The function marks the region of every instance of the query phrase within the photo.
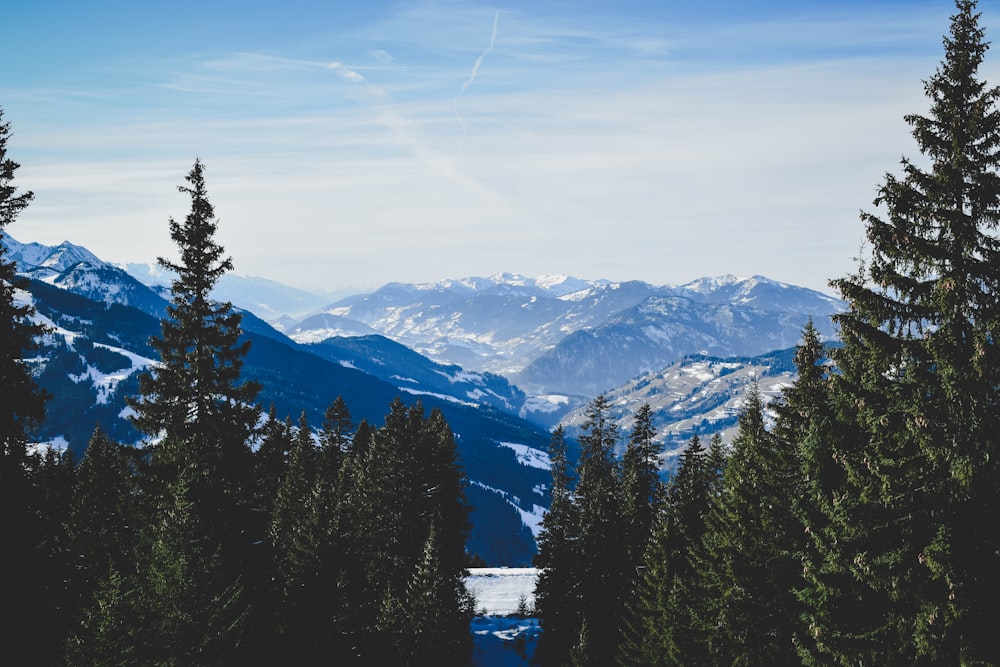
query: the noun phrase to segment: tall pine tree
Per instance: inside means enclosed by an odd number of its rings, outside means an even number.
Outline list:
[[[994,519],[1000,509],[1000,451],[1000,241],[995,233],[1000,216],[1000,118],[996,106],[1000,89],[988,87],[977,76],[987,49],[974,0],[958,0],[941,65],[925,83],[930,112],[906,117],[924,161],[902,160],[902,176],[887,174],[875,200],[876,213],[862,213],[871,254],[855,275],[833,281],[851,308],[838,317],[844,346],[836,358],[840,373],[835,380],[844,404],[853,407],[859,438],[839,455],[847,480],[844,493],[865,530],[849,558],[851,573],[889,603],[882,625],[870,632],[872,653],[880,664],[1000,662],[991,619],[1000,618],[1000,527]]]
[[[241,367],[250,342],[241,342],[240,315],[230,304],[213,302],[210,291],[233,264],[213,238],[218,224],[207,194],[203,166],[199,159],[186,177],[188,185],[178,188],[191,198],[191,210],[182,222],[170,219],[170,233],[180,252],[179,263],[160,258],[160,265],[176,274],[161,335],[150,340],[161,360],[154,370],[140,377],[140,397],[129,401],[135,411],[134,424],[150,438],[155,516],[146,533],[146,623],[161,628],[151,661],[176,660],[183,656],[195,661],[232,660],[252,646],[250,603],[261,573],[252,564],[253,545],[262,541],[264,526],[254,521],[251,440],[256,434],[259,409],[253,402],[259,387],[255,382],[240,382]]]
[[[575,598],[579,575],[580,558],[576,543],[578,534],[576,509],[572,497],[573,482],[567,457],[567,445],[563,428],[559,426],[552,434],[549,446],[552,479],[549,508],[542,520],[542,528],[537,539],[537,553],[534,562],[539,569],[534,593],[536,610],[544,630],[537,647],[536,656],[542,665],[557,665],[566,659],[578,632]]]
[[[605,395],[598,395],[588,406],[582,434],[579,439],[581,449],[575,497],[578,515],[578,548],[582,561],[579,567],[576,602],[579,618],[577,646],[586,639],[586,651],[577,651],[577,660],[587,659],[587,664],[598,665],[612,664],[621,638],[621,628],[630,578],[626,574],[628,567],[624,530],[619,517],[620,497],[620,470],[615,451],[618,441],[618,428],[609,415],[610,403]]]

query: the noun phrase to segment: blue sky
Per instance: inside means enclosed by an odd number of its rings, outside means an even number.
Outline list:
[[[723,273],[758,274],[827,291],[826,281],[852,271],[863,240],[858,210],[868,209],[885,171],[897,171],[900,156],[918,157],[902,115],[926,110],[921,81],[935,70],[954,5],[943,0],[532,2],[157,2],[110,0],[62,2],[38,0],[4,8],[0,105],[14,132],[8,153],[22,165],[16,183],[37,197],[8,232],[20,241],[73,241],[112,261],[149,261],[174,254],[166,221],[186,215],[189,201],[175,190],[197,156],[205,163],[209,192],[220,220],[218,237],[240,272],[314,289],[369,288],[390,281],[420,282],[508,271],[670,284]],[[1000,18],[992,2],[979,3],[989,39]],[[1000,56],[988,57],[982,76],[1000,83]]]

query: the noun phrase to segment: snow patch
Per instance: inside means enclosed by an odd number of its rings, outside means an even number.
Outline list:
[[[451,402],[471,407],[478,407],[478,404],[460,400],[453,396],[405,387],[399,387],[399,389],[409,394],[418,395],[427,395]]]
[[[503,442],[498,442],[500,446],[509,448],[514,450],[517,461],[522,465],[545,470],[551,470],[552,466],[548,453],[522,444]]]

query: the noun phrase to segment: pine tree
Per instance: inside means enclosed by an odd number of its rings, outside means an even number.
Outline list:
[[[642,560],[652,531],[653,524],[663,492],[659,474],[659,461],[660,447],[653,442],[656,434],[652,422],[652,409],[648,403],[644,403],[635,414],[635,421],[622,460],[622,522],[624,526],[627,556],[632,568],[638,567]]]
[[[406,648],[398,664],[417,666],[460,666],[469,664],[472,646],[469,628],[474,612],[474,600],[465,587],[462,571],[448,565],[448,558],[441,550],[436,527],[432,523],[422,554],[406,592],[404,627],[407,634]]]
[[[343,464],[335,519],[337,535],[342,536],[340,562],[345,564],[331,581],[341,602],[337,616],[341,629],[343,646],[354,664],[398,663],[412,658],[414,620],[410,615],[413,576],[426,553],[432,525],[436,534],[433,540],[438,585],[448,588],[458,581],[464,590],[465,542],[469,531],[468,506],[464,498],[465,476],[459,465],[453,435],[437,409],[426,418],[420,401],[408,408],[398,398],[390,407],[383,426],[373,432],[362,421]],[[459,634],[444,642],[448,646],[462,644],[468,638],[468,623],[447,626]]]
[[[850,304],[850,310],[837,317],[845,347],[835,357],[840,372],[835,383],[860,428],[857,440],[839,456],[847,479],[844,492],[865,527],[850,561],[850,572],[889,602],[883,625],[870,633],[871,649],[881,664],[931,661],[941,664],[1000,661],[990,619],[1000,617],[1000,529],[994,519],[1000,506],[997,445],[1000,428],[1000,241],[995,233],[1000,216],[1000,113],[995,109],[1000,89],[988,87],[976,77],[988,47],[973,0],[960,0],[944,43],[945,59],[924,86],[931,105],[928,114],[905,117],[928,167],[903,159],[901,176],[887,175],[874,202],[881,212],[861,214],[872,249],[857,274],[831,282]]]
[[[44,417],[44,395],[36,386],[24,359],[33,347],[33,338],[43,330],[29,321],[33,308],[19,299],[17,293],[26,283],[16,275],[16,264],[6,257],[8,251],[2,242],[6,229],[31,202],[34,193],[28,191],[19,193],[13,182],[19,165],[8,156],[7,145],[11,135],[10,124],[3,121],[3,112],[0,108],[0,397],[0,498],[0,535],[4,536],[5,573],[1,606],[5,622],[0,625],[0,641],[14,655],[30,655],[43,641],[38,634],[44,630],[45,604],[38,590],[46,585],[44,572],[40,568],[44,556],[39,552],[44,536],[34,511],[33,487],[30,478],[26,430]]]
[[[128,630],[144,643],[130,649],[140,656],[139,664],[174,665],[218,665],[250,662],[251,654],[247,654],[251,632],[251,595],[239,573],[234,573],[214,526],[207,525],[206,513],[198,508],[204,497],[197,491],[210,482],[208,469],[188,463],[169,484],[165,499],[159,503],[155,526],[146,535],[147,542],[138,564],[142,576],[140,605],[136,619],[142,631]]]
[[[219,467],[221,472],[238,470],[249,463],[249,442],[255,431],[259,410],[253,401],[260,387],[256,382],[240,382],[242,363],[250,345],[249,341],[239,342],[241,316],[229,303],[216,303],[209,296],[220,278],[234,268],[231,259],[223,257],[224,249],[213,240],[217,225],[213,206],[208,199],[202,163],[197,160],[186,178],[190,185],[177,188],[191,197],[191,210],[182,223],[170,218],[171,237],[180,249],[180,263],[175,263],[160,257],[159,265],[177,275],[171,286],[172,299],[167,309],[168,318],[161,322],[162,336],[150,339],[162,362],[155,370],[140,377],[140,398],[129,401],[136,412],[134,422],[140,430],[159,441],[154,448],[154,457],[160,465],[184,466],[190,459]],[[221,479],[222,483],[233,483],[237,480]]]
[[[209,295],[221,276],[233,266],[213,237],[218,223],[207,195],[202,163],[197,160],[179,190],[191,197],[191,210],[181,223],[170,218],[170,233],[180,252],[179,264],[160,258],[160,265],[178,275],[171,285],[172,298],[161,326],[162,335],[150,340],[162,362],[151,372],[140,376],[140,397],[130,400],[136,426],[150,438],[152,483],[150,491],[157,515],[146,531],[145,544],[150,562],[143,593],[147,622],[165,627],[154,647],[163,654],[155,658],[176,660],[183,655],[234,659],[239,652],[252,650],[250,600],[262,582],[262,567],[252,546],[263,539],[263,528],[253,510],[253,459],[249,443],[256,434],[259,410],[253,401],[260,386],[253,382],[240,382],[240,372],[250,342],[241,342],[240,316],[229,303],[215,303]]]
[[[854,409],[853,398],[834,391],[834,377],[827,365],[829,356],[811,320],[806,326],[795,356],[797,379],[794,385],[786,389],[776,407],[778,416],[773,434],[786,445],[795,445],[800,467],[800,493],[794,495],[793,512],[802,529],[803,537],[801,545],[802,580],[795,591],[802,606],[803,621],[796,639],[799,655],[805,665],[825,665],[836,659],[845,665],[881,663],[877,655],[872,653],[873,641],[888,612],[887,599],[858,581],[851,571],[851,562],[863,542],[866,516],[857,512],[858,502],[840,461],[850,458],[853,445],[860,440],[851,414]]]
[[[137,537],[144,518],[142,499],[138,492],[135,450],[114,443],[98,426],[88,442],[85,457],[76,470],[73,491],[68,510],[68,530],[71,552],[74,556],[74,568],[71,580],[77,623],[67,642],[67,657],[70,664],[133,664],[135,659],[132,643],[140,641],[138,637],[129,635],[128,623],[135,612],[134,600],[137,574],[135,566]]]
[[[74,559],[74,572],[72,578],[77,607],[87,607],[101,584],[113,570],[122,576],[134,574],[136,537],[142,520],[141,499],[138,494],[135,459],[132,450],[112,441],[101,428],[97,427],[88,442],[85,456],[76,470],[67,513],[67,530]]]
[[[260,444],[254,453],[255,467],[254,478],[257,484],[257,497],[255,503],[256,510],[265,516],[270,516],[277,491],[288,466],[293,437],[291,421],[277,419],[275,406],[272,404],[269,409],[267,418],[261,429]]]
[[[334,475],[338,473],[343,457],[351,445],[353,432],[353,426],[350,412],[343,398],[339,395],[326,410],[321,439],[322,448],[325,453],[323,458],[328,460],[325,466],[326,474]]]
[[[572,500],[572,481],[567,455],[567,445],[563,428],[559,426],[552,434],[549,446],[552,479],[549,508],[542,520],[542,528],[537,539],[537,553],[534,562],[539,569],[534,593],[536,608],[544,631],[539,640],[536,655],[540,663],[546,665],[557,665],[567,656],[578,633],[575,598],[578,579],[579,554],[575,547],[578,533],[576,510]]]
[[[436,533],[435,539],[442,569],[447,577],[460,576],[464,574],[467,561],[466,545],[471,531],[469,516],[471,509],[465,494],[468,481],[462,466],[453,433],[439,408],[434,408],[421,427],[422,441],[420,447],[426,464],[419,481],[422,485],[419,495],[425,505],[423,521],[428,531],[432,525]]]
[[[579,573],[577,602],[581,621],[587,623],[588,664],[605,665],[613,662],[621,635],[621,624],[624,618],[628,566],[623,531],[619,518],[620,472],[615,453],[618,437],[617,427],[609,415],[610,403],[604,395],[599,395],[588,406],[580,440],[581,450],[575,498],[578,514],[579,540],[577,548],[582,557]]]
[[[800,582],[799,539],[801,533],[792,510],[793,499],[797,493],[799,467],[793,447],[783,444],[766,428],[764,400],[755,381],[747,391],[745,403],[739,414],[739,429],[724,471],[722,492],[712,508],[707,538],[707,560],[709,581],[717,611],[717,634],[709,639],[714,658],[728,664],[793,664],[796,660],[795,639],[800,611],[794,593]]]
[[[641,620],[635,614],[637,598],[641,595],[646,553],[652,537],[657,514],[664,499],[664,488],[659,476],[659,447],[654,444],[655,430],[652,424],[652,411],[649,403],[644,403],[636,413],[633,427],[621,463],[621,521],[623,529],[627,604],[625,617],[622,622],[622,639],[619,653],[632,651],[638,643],[643,643],[644,632],[640,630]]]

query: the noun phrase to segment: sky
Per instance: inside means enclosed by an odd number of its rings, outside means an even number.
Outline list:
[[[938,67],[953,5],[945,0],[653,0],[526,2],[241,1],[35,0],[4,7],[0,105],[13,133],[7,154],[22,165],[14,184],[36,197],[7,232],[21,242],[76,242],[109,262],[148,262],[176,256],[167,221],[185,217],[191,201],[177,189],[197,158],[204,163],[208,192],[219,220],[217,236],[240,273],[320,291],[366,290],[391,281],[423,282],[507,272],[677,285],[705,275],[760,275],[830,293],[827,281],[851,273],[864,249],[860,210],[871,210],[876,188],[903,157],[920,158],[903,116],[927,111],[922,82]],[[980,1],[988,40],[1000,17],[995,1]],[[1000,56],[988,54],[981,76],[1000,83]]]

